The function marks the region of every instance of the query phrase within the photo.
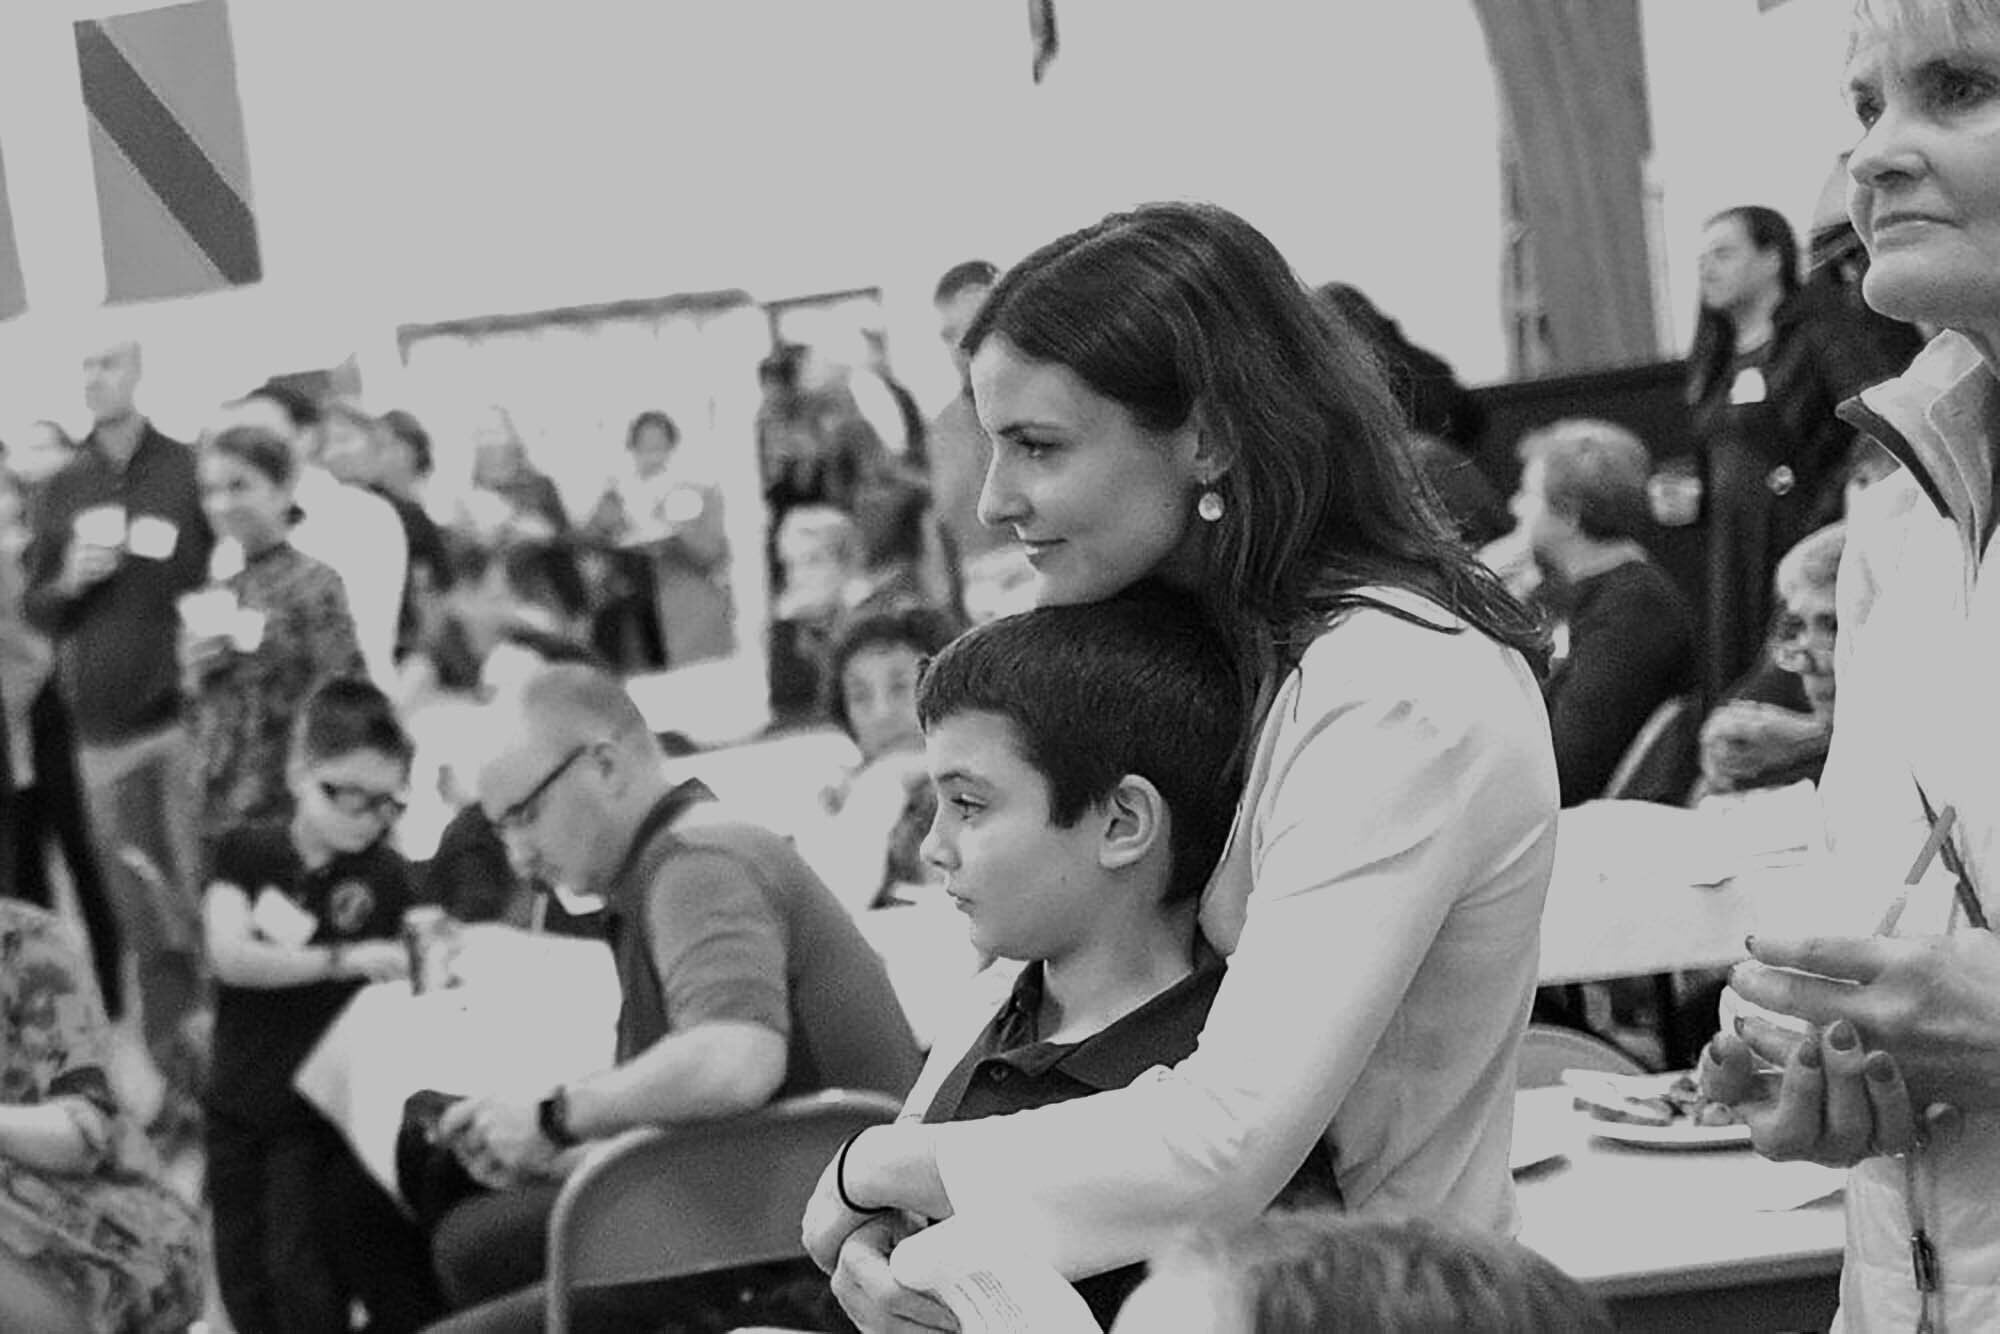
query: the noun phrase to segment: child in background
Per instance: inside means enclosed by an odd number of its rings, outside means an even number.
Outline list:
[[[904,1113],[930,1122],[975,1119],[1053,1103],[1128,1084],[1156,1065],[1172,1065],[1192,1053],[1225,966],[1196,928],[1198,896],[1223,852],[1243,777],[1235,756],[1243,706],[1230,660],[1191,598],[1144,586],[1107,602],[1042,608],[975,628],[944,649],[923,674],[917,702],[939,809],[923,848],[982,951],[1026,962],[1006,1003],[966,1043],[944,1034],[906,1104]],[[1141,1280],[1143,1266],[1132,1265],[1078,1281],[1076,1288],[1102,1326]],[[1286,1199],[1338,1199],[1330,1159],[1321,1143],[1285,1192]]]
[[[223,431],[201,448],[199,471],[203,507],[215,531],[241,545],[244,567],[221,584],[182,599],[182,658],[203,768],[204,789],[201,828],[206,850],[226,831],[246,822],[282,819],[292,808],[286,773],[290,724],[300,701],[317,682],[329,676],[361,672],[364,665],[341,578],[334,570],[291,546],[296,465],[290,443],[258,426],[238,426]]]
[[[1327,1209],[1272,1212],[1234,1229],[1196,1232],[1154,1259],[1150,1275],[1126,1303],[1114,1331],[1186,1330],[1214,1334],[1313,1334],[1333,1330],[1367,1330],[1382,1334],[1514,1334],[1607,1334],[1614,1328],[1605,1310],[1565,1273],[1519,1243],[1479,1230],[1453,1228],[1425,1220],[1364,1220]]]
[[[846,907],[854,913],[881,906],[896,887],[930,880],[919,847],[937,806],[923,754],[924,740],[916,709],[916,686],[924,664],[950,641],[958,628],[954,618],[938,610],[915,608],[864,616],[847,626],[834,646],[829,663],[827,712],[855,744],[861,763],[821,794],[828,821],[811,861]]]
[[[290,820],[228,829],[219,840],[203,908],[208,954],[219,985],[211,1083],[206,1101],[209,1197],[214,1219],[215,1266],[225,1308],[238,1334],[347,1334],[351,1303],[358,1298],[369,1308],[371,1331],[413,1330],[437,1312],[423,1241],[354,1158],[339,1133],[292,1089],[293,1073],[358,989],[371,980],[407,977],[407,955],[399,939],[402,915],[412,901],[409,867],[385,839],[404,807],[412,748],[387,698],[365,679],[344,677],[323,682],[302,705],[292,737],[286,774],[295,803]]]

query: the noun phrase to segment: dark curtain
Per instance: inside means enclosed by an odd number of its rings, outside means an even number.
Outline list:
[[[1514,137],[1520,166],[1530,245],[1547,320],[1553,371],[1565,372],[1638,363],[1658,359],[1644,210],[1643,162],[1651,143],[1638,0],[1474,0]]]

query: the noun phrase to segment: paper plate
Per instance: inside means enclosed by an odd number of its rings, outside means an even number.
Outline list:
[[[1752,1139],[1751,1127],[1741,1123],[1713,1126],[1677,1122],[1666,1127],[1606,1121],[1580,1113],[1586,1118],[1590,1135],[1596,1139],[1640,1147],[1669,1150],[1716,1150],[1750,1146]]]

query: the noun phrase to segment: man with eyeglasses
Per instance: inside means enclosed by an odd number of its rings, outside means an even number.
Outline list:
[[[549,666],[492,706],[498,748],[479,773],[479,800],[524,873],[604,898],[622,998],[613,1068],[529,1098],[487,1097],[460,1101],[440,1118],[436,1135],[492,1193],[473,1197],[444,1215],[433,1238],[433,1254],[446,1299],[462,1313],[439,1328],[454,1331],[540,1329],[547,1220],[575,1146],[638,1126],[730,1118],[777,1099],[831,1087],[874,1089],[903,1097],[920,1067],[917,1046],[881,961],[835,898],[784,838],[754,825],[727,821],[699,781],[673,782],[646,721],[616,678],[589,666]],[[603,1318],[619,1329],[660,1314],[661,1285],[636,1285],[591,1295]]]

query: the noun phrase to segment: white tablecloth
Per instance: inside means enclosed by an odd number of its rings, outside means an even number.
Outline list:
[[[1519,1239],[1606,1296],[1640,1292],[1694,1291],[1773,1271],[1828,1273],[1837,1270],[1844,1239],[1843,1216],[1837,1193],[1844,1174],[1804,1163],[1773,1163],[1745,1148],[1669,1151],[1602,1144],[1589,1138],[1587,1117],[1571,1110],[1572,1091],[1561,1087],[1525,1091],[1518,1096],[1515,1141],[1558,1139],[1565,1160],[1527,1172],[1516,1187],[1523,1224]]]
[[[405,1098],[424,1088],[459,1094],[538,1093],[611,1064],[619,996],[608,949],[599,942],[525,933],[502,925],[466,927],[460,986],[415,996],[407,982],[376,983],[360,991],[294,1076],[295,1087],[342,1130],[366,1168],[394,1191],[394,1144]]]

